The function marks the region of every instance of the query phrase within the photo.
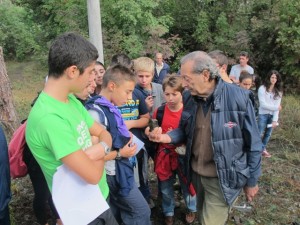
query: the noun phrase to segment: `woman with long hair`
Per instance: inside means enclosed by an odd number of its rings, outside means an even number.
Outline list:
[[[283,93],[282,92],[282,83],[281,76],[277,70],[271,70],[267,75],[265,80],[258,90],[259,108],[258,122],[258,126],[262,139],[263,147],[262,145],[263,152],[263,156],[270,158],[271,154],[267,152],[266,146],[271,136],[272,129],[279,125],[278,124],[279,112],[281,108],[281,101]]]

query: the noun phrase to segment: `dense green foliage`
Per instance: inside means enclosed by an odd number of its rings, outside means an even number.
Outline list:
[[[178,70],[178,59],[187,52],[198,50],[210,51],[216,49],[224,51],[231,58],[231,63],[235,63],[238,52],[242,50],[250,51],[251,57],[251,64],[259,75],[263,76],[271,69],[277,69],[284,75],[286,81],[294,77],[300,77],[300,18],[299,14],[300,4],[299,0],[254,0],[250,1],[226,0],[163,0],[124,0],[120,1],[114,0],[101,0],[101,14],[103,30],[104,49],[106,61],[115,53],[123,52],[134,58],[141,55],[153,56],[156,51],[162,51],[165,55],[166,60],[171,64],[174,71]],[[45,53],[51,40],[59,34],[66,31],[76,31],[88,37],[88,29],[86,1],[76,0],[1,0],[0,5],[0,45],[4,47],[6,57],[13,59],[23,59],[29,56],[44,57]]]
[[[9,58],[13,58],[17,59],[22,60],[38,51],[40,47],[36,41],[35,36],[39,34],[40,31],[38,25],[33,22],[31,15],[31,13],[26,11],[25,8],[19,7],[8,2],[4,1],[5,2],[0,4],[0,46],[2,46],[4,51],[4,55]]]

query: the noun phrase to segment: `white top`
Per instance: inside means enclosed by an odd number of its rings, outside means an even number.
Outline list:
[[[274,92],[267,92],[266,88],[263,84],[262,86],[260,86],[258,90],[259,108],[259,114],[268,114],[273,115],[273,121],[276,122],[278,121],[279,113],[279,107],[281,103],[282,95],[282,93],[280,93],[280,97],[276,97],[278,98],[274,99]]]
[[[160,72],[162,69],[164,65],[164,63],[163,63],[160,65],[156,64],[157,77],[158,76],[159,77]]]
[[[241,71],[245,70],[251,74],[251,75],[254,74],[254,70],[251,66],[247,65],[246,67],[243,67],[239,64],[232,66],[230,73],[230,76],[234,76],[236,80],[239,80],[240,75]]]

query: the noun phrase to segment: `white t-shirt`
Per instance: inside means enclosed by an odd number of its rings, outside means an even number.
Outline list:
[[[241,71],[245,70],[251,74],[254,74],[254,70],[251,66],[247,65],[246,67],[243,67],[239,64],[232,66],[230,73],[230,76],[234,76],[236,80],[239,80],[240,75]]]

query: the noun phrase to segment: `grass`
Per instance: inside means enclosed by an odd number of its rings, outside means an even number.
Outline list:
[[[19,63],[13,62],[6,62],[7,70],[11,85],[14,101],[18,117],[21,121],[27,117],[31,107],[30,105],[32,101],[37,95],[38,91],[42,90],[45,78],[47,73],[45,68],[42,67],[39,63],[35,62],[23,62]]]
[[[258,194],[253,203],[254,210],[250,213],[243,213],[233,210],[230,214],[228,224],[233,225],[300,225],[300,120],[300,105],[299,96],[284,95],[282,104],[283,108],[280,115],[279,127],[274,130],[269,144],[268,149],[272,155],[270,159],[263,158],[262,165],[263,172],[259,184],[260,189]],[[8,73],[11,83],[15,104],[19,118],[23,119],[27,117],[30,109],[30,104],[37,94],[43,87],[46,70],[37,63],[31,62],[20,63],[12,62],[6,62]],[[13,197],[11,203],[11,209],[13,225],[29,225],[36,224],[32,209],[32,203],[33,193],[29,179],[26,177],[12,181],[12,187]],[[175,210],[176,216],[176,221],[175,225],[183,225],[184,206]],[[163,224],[161,208],[157,207],[153,212],[155,219],[157,225]],[[240,202],[244,202],[245,197],[242,195],[239,199]],[[157,183],[151,182],[154,189]],[[156,200],[156,205],[160,202]]]

